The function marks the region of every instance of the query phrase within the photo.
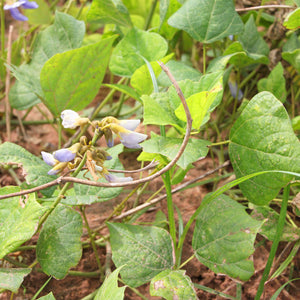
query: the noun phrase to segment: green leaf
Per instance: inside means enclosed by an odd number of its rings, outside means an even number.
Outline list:
[[[132,25],[129,13],[126,7],[121,0],[93,0],[92,4],[88,12],[87,17],[87,22],[100,22],[106,24],[115,24],[121,26],[131,27]]]
[[[140,102],[141,102],[140,95],[132,88],[126,85],[118,84],[103,84],[103,86],[105,86],[111,89],[115,89],[123,93]]]
[[[46,275],[51,275],[58,279],[62,279],[67,275],[69,268],[76,266],[80,259],[82,254],[82,249],[80,240],[82,233],[82,222],[80,214],[71,208],[60,205],[56,207],[54,211],[50,215],[44,224],[39,237],[36,250],[37,255],[37,259]]]
[[[160,15],[160,20],[159,33],[163,36],[165,36],[168,40],[172,40],[175,34],[178,30],[175,28],[170,26],[167,21],[169,17],[175,13],[181,6],[181,4],[176,0],[161,0],[159,9]]]
[[[300,26],[300,8],[297,8],[297,9],[289,13],[286,17],[283,23],[283,24],[287,29],[292,30],[298,29]]]
[[[35,232],[40,217],[44,211],[43,207],[34,199],[32,194],[27,200],[16,197],[5,199],[0,201],[0,259],[17,248],[32,237]],[[7,186],[0,189],[0,195],[5,195],[11,193],[20,191],[20,187],[11,187]]]
[[[299,74],[300,72],[300,49],[295,49],[294,51],[290,52],[282,52],[282,58],[288,62],[296,69]]]
[[[150,289],[150,296],[158,296],[162,297],[167,300],[181,299],[192,300],[198,298],[194,289],[190,278],[186,275],[184,270],[165,270],[157,275],[151,280]]]
[[[233,126],[230,133],[229,155],[237,178],[260,171],[271,170],[281,170],[295,172],[300,172],[300,143],[293,131],[289,117],[282,103],[278,100],[269,92],[262,92],[253,97]],[[259,176],[240,184],[240,187],[243,193],[250,201],[257,205],[265,205],[277,195],[280,189],[293,179],[293,176],[282,174],[271,174],[273,173]]]
[[[245,25],[245,28],[242,34],[238,36],[238,41],[231,44],[225,51],[223,55],[237,54],[239,52],[242,52],[234,56],[230,59],[230,63],[231,63],[240,67],[243,67],[251,64],[258,63],[268,64],[269,62],[268,56],[269,48],[267,44],[263,39],[258,32],[252,15]]]
[[[257,85],[259,92],[265,91],[269,91],[270,92],[278,99],[283,103],[286,101],[287,93],[285,86],[286,85],[285,78],[283,74],[284,70],[281,63],[279,62],[276,66],[271,72],[267,78],[263,78],[259,81]]]
[[[149,95],[153,92],[154,88],[154,84],[152,80],[148,65],[146,64],[145,64],[135,71],[131,78],[130,84],[140,95],[145,94]],[[157,61],[149,63],[151,67],[156,78],[158,77],[158,76],[162,71],[161,67],[160,66]],[[159,60],[164,63],[165,63],[174,56],[171,54]]]
[[[105,74],[111,50],[112,44],[116,36],[102,40],[98,43],[89,45],[81,48],[54,55],[53,57],[46,62],[41,72],[41,85],[43,89],[45,97],[44,103],[49,109],[55,117],[58,117],[63,110],[70,109],[78,111],[86,107],[94,98],[98,92]]]
[[[236,13],[233,1],[229,0],[190,0],[185,2],[181,8],[168,20],[169,25],[187,32],[193,38],[204,43],[211,43],[220,40],[225,37],[241,33],[243,29],[243,23],[237,13]]]
[[[205,117],[211,106],[220,92],[223,90],[222,83],[222,79],[220,76],[219,80],[213,88],[209,91],[203,91],[199,93],[195,94],[186,99],[193,121],[192,125],[194,129],[199,129],[204,120]],[[181,120],[186,122],[186,116],[183,104],[181,104],[175,111],[176,116]],[[204,77],[204,76],[200,78],[202,79]]]
[[[145,59],[150,62],[158,60],[165,56],[168,49],[168,45],[166,41],[158,34],[141,30],[136,28],[132,28],[122,40],[118,44],[113,51],[110,62],[109,67],[112,72],[117,75],[130,77],[138,68],[145,64],[144,58]]]
[[[253,210],[251,216],[255,219],[259,221],[265,221],[259,231],[259,233],[267,238],[272,241],[274,240],[276,233],[279,216],[279,214],[274,210],[270,207],[265,206],[263,207],[256,206]],[[286,222],[284,228],[283,227],[283,232],[280,240],[283,241],[293,242],[298,240],[300,236],[300,229],[298,228],[293,227],[290,223]]]
[[[27,21],[31,24],[38,25],[46,24],[50,24],[51,22],[51,14],[49,6],[48,6],[44,0],[36,0],[34,1],[38,4],[38,8],[36,9],[28,9],[24,10],[25,17],[26,16],[27,16],[29,20]]]
[[[122,192],[123,187],[115,187],[111,188],[103,187],[95,187],[86,185],[78,184],[74,184],[74,195],[68,195],[60,202],[69,205],[87,205],[98,202],[102,202],[107,201],[116,197]],[[113,169],[122,170],[124,169],[118,157],[118,154],[123,151],[123,144],[118,145],[107,150],[107,151],[113,158],[105,163],[105,167],[109,169]],[[81,171],[77,177],[83,179],[89,179],[93,180],[90,174],[84,175],[87,171]],[[98,183],[99,182],[108,182],[104,179],[99,179]],[[120,176],[125,177],[122,173],[115,176]]]
[[[52,292],[50,292],[50,293],[42,297],[38,298],[38,300],[55,300],[55,297],[54,297]]]
[[[172,60],[168,62],[167,61],[166,65],[176,80],[177,82],[188,79],[194,81],[198,81],[201,77],[201,73],[197,70],[189,66],[184,63],[179,61]],[[158,81],[159,85],[166,87],[168,87],[172,84],[169,78],[166,74],[165,72],[161,72],[158,77]]]
[[[32,51],[33,55],[30,63],[13,68],[13,74],[18,80],[13,86],[10,91],[9,98],[12,107],[21,110],[29,108],[40,102],[39,96],[43,97],[43,92],[40,83],[40,73],[45,62],[54,55],[66,51],[80,47],[85,33],[85,26],[83,21],[78,21],[71,16],[60,12],[56,12],[54,24],[50,26],[40,33],[38,35]]]
[[[18,293],[18,290],[22,283],[25,276],[26,276],[31,272],[31,268],[16,268],[10,269],[4,268],[0,268],[0,288],[12,291],[14,293]]]
[[[18,166],[22,166],[24,175],[26,180],[27,185],[35,187],[47,183],[53,180],[55,176],[51,176],[46,173],[51,169],[43,160],[42,160],[29,152],[20,146],[9,142],[6,142],[0,145],[0,165],[11,164],[17,164]],[[47,196],[51,196],[55,188],[55,187],[40,191]]]
[[[293,130],[300,130],[300,116],[298,116],[294,118],[293,117],[292,122]]]
[[[198,260],[216,273],[222,273],[234,278],[238,278],[241,280],[247,280],[253,275],[254,271],[253,262],[247,258],[255,251],[253,246],[256,235],[262,223],[252,219],[244,210],[247,208],[225,195],[220,195],[212,201],[205,202],[205,197],[201,204],[202,208],[197,218],[193,238],[192,245]]]
[[[124,294],[126,287],[127,286],[120,287],[119,289],[118,284],[118,277],[119,273],[122,268],[122,266],[115,270],[107,277],[98,291],[94,299],[95,300],[103,300],[101,299],[110,300],[120,300],[124,298]]]
[[[143,151],[147,153],[155,153],[160,154],[165,156],[171,160],[176,156],[180,147],[182,143],[183,139],[179,138],[175,138],[165,137],[159,136],[152,133],[151,135],[151,139],[144,142],[140,145],[143,147]],[[176,164],[185,170],[191,163],[196,161],[201,157],[205,157],[209,151],[207,146],[211,143],[208,141],[196,139],[190,139],[182,155]],[[137,158],[140,160],[140,157]]]
[[[175,110],[181,104],[179,97],[169,97],[169,93],[154,93],[150,96],[144,95],[141,97],[144,104],[144,124],[163,125],[171,125],[175,127],[179,130],[183,131],[184,123],[177,118],[175,114]]]
[[[110,238],[112,250],[112,258],[116,266],[119,267],[125,265],[120,271],[122,278],[126,284],[133,287],[137,287],[151,280],[152,278],[163,270],[172,268],[174,264],[173,250],[174,252],[172,241],[170,235],[166,230],[152,226],[150,227],[117,223],[108,223],[110,234]]]

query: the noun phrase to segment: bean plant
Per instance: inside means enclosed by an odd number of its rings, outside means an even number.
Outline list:
[[[300,77],[300,0],[260,1],[260,6],[242,5],[245,1],[219,0],[130,0],[32,1],[0,0],[1,26],[0,93],[2,101],[0,159],[1,174],[10,174],[18,184],[0,187],[0,291],[12,299],[22,286],[24,278],[32,272],[42,272],[49,277],[31,299],[55,299],[55,292],[42,297],[41,293],[50,280],[60,280],[69,275],[99,278],[99,286],[83,299],[123,299],[129,290],[143,299],[148,299],[137,288],[148,283],[148,294],[166,299],[198,299],[198,290],[229,299],[243,299],[243,286],[255,273],[253,258],[258,234],[272,245],[254,299],[261,299],[267,283],[290,269],[290,280],[285,282],[271,298],[277,299],[282,290],[296,279],[291,270],[300,245],[299,215],[300,146],[299,141],[300,119],[299,113]],[[42,148],[38,157],[12,140],[12,132],[16,127],[39,126],[49,123],[57,132],[56,149]],[[213,272],[230,277],[236,286],[236,296],[194,283],[186,273],[185,266],[190,260],[197,260]],[[211,183],[211,188],[187,221],[174,202],[174,193],[206,183]],[[122,199],[105,220],[96,228],[90,226],[86,208],[105,201],[112,201],[117,198]],[[97,263],[96,272],[81,272],[72,270],[81,262],[83,250],[88,248],[94,253]],[[164,221],[142,224],[137,220],[160,201],[166,201],[167,213],[156,211],[155,216]],[[204,158],[214,161],[216,167],[190,180],[185,177]],[[289,255],[270,273],[279,242],[290,242]],[[125,170],[119,158],[122,152],[137,156],[137,169]],[[34,254],[34,261],[29,266],[18,259],[26,250]],[[160,179],[164,187],[157,191],[149,189],[149,182]],[[193,248],[193,255],[183,261],[183,246]],[[32,110],[38,111],[41,121],[31,121],[29,116]],[[98,250],[106,247],[106,263],[101,262]],[[192,231],[192,243],[188,246],[187,233]]]

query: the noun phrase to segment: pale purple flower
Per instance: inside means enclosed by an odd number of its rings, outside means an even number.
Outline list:
[[[234,98],[236,98],[237,95],[237,99],[240,100],[243,98],[243,93],[241,89],[238,89],[238,85],[237,82],[234,82],[228,81],[228,85],[232,96]]]
[[[131,177],[118,177],[109,173],[108,173],[104,175],[106,180],[111,183],[125,182],[129,182],[133,180],[133,178]]]
[[[80,117],[78,113],[72,110],[64,110],[61,114],[62,124],[64,128],[67,128],[74,129],[79,126],[78,119],[79,121]]]
[[[119,125],[128,130],[134,131],[138,126],[140,124],[140,120],[120,120],[119,123]]]
[[[127,130],[126,131],[120,132],[119,133],[121,140],[121,142],[125,147],[133,149],[138,149],[142,147],[138,144],[143,141],[147,138],[147,135]]]
[[[6,3],[3,8],[5,10],[9,10],[13,18],[20,21],[27,21],[28,19],[27,17],[20,13],[20,11],[18,10],[18,6],[19,7],[26,9],[34,9],[38,8],[38,4],[37,3],[33,1],[29,1],[25,0],[19,1],[9,0],[11,1],[6,1]]]
[[[42,151],[42,153],[41,151],[42,157],[45,163],[51,166],[54,166],[57,162],[52,154],[51,154],[47,152]]]
[[[61,170],[57,169],[52,168],[50,171],[49,170],[47,174],[50,175],[57,175],[60,171]]]
[[[75,157],[76,155],[76,151],[75,153],[68,149],[61,149],[54,152],[53,155],[55,159],[61,162],[68,162],[72,161]]]

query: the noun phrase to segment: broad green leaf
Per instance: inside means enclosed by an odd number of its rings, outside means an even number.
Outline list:
[[[103,86],[105,86],[111,89],[115,89],[123,93],[140,102],[141,102],[140,95],[132,88],[126,85],[116,84],[103,84]]]
[[[300,8],[297,8],[297,9],[289,13],[285,19],[283,23],[283,24],[287,29],[292,30],[298,29],[300,26]]]
[[[193,38],[198,41],[205,43],[211,43],[220,40],[225,37],[241,33],[243,29],[243,23],[238,14],[236,13],[233,1],[229,0],[190,0],[185,2],[181,8],[168,20],[169,25],[187,32]]]
[[[0,201],[0,259],[9,253],[14,251],[18,247],[31,238],[35,232],[40,217],[44,211],[43,207],[39,204],[37,202],[32,195],[27,199],[20,199],[20,197],[16,197],[5,199]],[[0,189],[0,195],[4,195],[15,192],[20,191],[20,187],[4,187]]]
[[[31,24],[37,25],[46,24],[50,24],[51,22],[51,15],[50,8],[47,3],[43,0],[36,0],[34,1],[38,4],[38,8],[36,9],[28,9],[24,10],[24,14],[28,17],[29,20],[27,21]]]
[[[238,52],[223,56],[221,56],[217,57],[211,61],[210,61],[209,65],[207,69],[207,73],[211,73],[215,72],[224,71],[226,67],[226,66],[231,58],[232,57],[236,55],[241,55],[245,56],[246,55],[245,52]]]
[[[40,102],[39,96],[43,97],[43,92],[40,83],[40,73],[45,62],[54,55],[66,51],[80,47],[85,33],[85,26],[83,21],[78,21],[71,16],[60,12],[56,12],[54,24],[50,26],[40,33],[37,36],[33,49],[33,55],[30,63],[13,68],[13,74],[18,80],[13,86],[10,91],[9,98],[12,107],[21,110],[29,108]]]
[[[293,131],[289,117],[282,103],[269,92],[261,92],[254,97],[244,109],[232,128],[230,134],[229,154],[237,178],[260,171],[273,170],[279,170],[295,172],[300,172],[300,143]],[[240,187],[243,193],[250,201],[257,205],[265,205],[277,195],[280,189],[288,183],[294,177],[284,174],[277,173],[258,176],[240,184]]]
[[[130,77],[138,68],[145,64],[144,58],[149,62],[158,60],[165,56],[168,49],[168,45],[166,41],[158,34],[141,30],[136,28],[132,28],[122,40],[118,44],[113,51],[109,65],[110,70],[117,75]]]
[[[286,101],[287,92],[285,86],[286,84],[285,79],[283,74],[284,70],[280,62],[279,62],[277,66],[273,69],[267,78],[263,78],[259,80],[257,85],[259,93],[260,92],[264,91],[268,91],[270,92],[278,99],[283,103]]]
[[[42,297],[38,298],[38,300],[55,300],[55,297],[54,297],[52,292],[50,292],[50,293]]]
[[[238,55],[235,55],[230,59],[230,63],[234,64],[240,67],[244,67],[244,66],[256,63],[260,63],[267,64],[269,63],[268,55],[269,51],[269,48],[267,44],[263,39],[258,32],[252,15],[245,25],[245,28],[242,34],[238,36],[238,41],[231,44],[225,51],[223,55],[236,54],[238,52],[242,52]],[[243,53],[245,51],[246,55]]]
[[[285,52],[291,52],[299,48],[300,48],[300,36],[297,36],[296,32],[292,33],[284,44],[282,48],[282,51]]]
[[[125,265],[120,272],[122,278],[126,284],[133,287],[137,287],[151,280],[152,278],[163,270],[172,268],[174,264],[174,252],[172,241],[170,235],[166,230],[152,226],[150,227],[117,223],[108,223],[110,234],[110,238],[112,250],[112,258],[116,266],[119,267]]]
[[[129,13],[126,7],[121,0],[93,0],[92,4],[88,12],[87,17],[87,22],[100,22],[106,24],[115,24],[121,26],[131,27],[132,25]]]
[[[176,80],[178,82],[184,80],[189,79],[193,81],[198,81],[201,77],[201,73],[197,70],[189,66],[184,63],[179,61],[172,60],[168,62],[167,61],[166,65]],[[168,87],[172,84],[169,78],[166,74],[165,72],[161,72],[158,77],[158,81],[159,85],[166,87]]]
[[[159,136],[152,133],[151,139],[140,144],[143,148],[143,152],[150,153],[155,153],[160,154],[165,156],[171,160],[176,156],[180,147],[182,143],[183,139],[179,138],[175,138],[165,137]],[[209,151],[207,146],[211,143],[208,141],[196,139],[190,139],[182,155],[176,164],[185,170],[191,163],[196,161],[201,157],[205,157]],[[140,157],[137,158],[140,160]]]
[[[30,186],[35,187],[49,182],[53,180],[54,176],[47,175],[47,173],[51,168],[42,160],[29,152],[20,146],[9,142],[6,142],[0,145],[0,165],[11,164],[17,164],[18,166],[22,166],[26,182]],[[45,195],[50,196],[55,188],[55,187],[40,191]]]
[[[86,107],[94,98],[98,92],[105,74],[111,50],[112,44],[116,36],[102,40],[97,43],[55,55],[46,62],[41,72],[41,84],[45,96],[44,103],[49,109],[55,117],[58,117],[63,110],[70,109],[78,111]]]
[[[181,104],[179,97],[175,97],[171,98],[168,93],[153,93],[151,96],[145,95],[141,97],[144,104],[144,124],[163,125],[172,125],[179,130],[183,131],[184,123],[177,118],[175,114],[175,110]]]
[[[194,129],[199,129],[204,120],[205,115],[206,115],[209,110],[210,106],[212,105],[216,98],[219,92],[222,91],[222,80],[221,78],[218,84],[217,82],[217,84],[213,90],[209,91],[203,91],[199,93],[193,95],[186,99],[193,121],[192,125]],[[181,120],[186,122],[186,117],[183,105],[181,104],[175,111],[176,116]]]
[[[252,219],[244,210],[247,208],[225,195],[220,195],[212,201],[205,202],[205,197],[201,204],[202,208],[197,218],[193,238],[192,245],[198,260],[216,273],[222,273],[234,278],[238,278],[241,280],[247,280],[253,275],[254,271],[253,262],[248,257],[255,251],[253,246],[256,235],[262,223]]]
[[[300,49],[295,49],[294,51],[290,52],[282,52],[282,58],[287,61],[296,69],[299,74],[300,72]]]
[[[9,269],[5,268],[0,268],[0,288],[12,291],[14,293],[18,293],[18,290],[22,283],[25,276],[26,276],[31,272],[31,268],[13,268]]]
[[[153,92],[154,88],[154,84],[152,80],[148,65],[149,64],[144,64],[144,65],[137,69],[132,75],[130,83],[133,88],[141,95],[145,94],[149,95]],[[163,71],[157,61],[149,63],[151,67],[156,78],[158,77],[158,75]],[[159,60],[164,63],[165,63],[170,59],[172,58],[173,54],[171,54]]]
[[[69,268],[76,266],[80,259],[82,254],[82,249],[80,240],[82,233],[82,222],[80,214],[71,208],[60,205],[56,207],[54,211],[50,215],[44,224],[39,237],[36,250],[37,255],[37,259],[45,273],[53,276],[57,279],[62,279],[67,275]]]
[[[175,13],[181,6],[181,4],[176,0],[161,0],[159,9],[160,15],[160,20],[159,33],[163,36],[165,36],[168,40],[172,40],[175,34],[178,30],[175,28],[170,26],[167,21],[168,21],[169,17]]]
[[[122,268],[122,266],[115,270],[107,277],[106,278],[98,291],[94,299],[95,300],[104,300],[102,299],[109,300],[120,300],[124,298],[124,294],[126,287],[127,286],[119,287],[118,286],[118,277],[119,273]]]
[[[162,297],[167,300],[181,299],[192,300],[197,300],[198,298],[194,289],[190,277],[186,276],[184,270],[165,270],[160,273],[154,277],[151,281],[150,286],[150,296],[158,296]]]
[[[110,188],[104,187],[96,187],[85,185],[78,184],[74,184],[74,195],[68,195],[60,202],[69,205],[87,205],[98,202],[102,202],[107,201],[116,197],[120,194],[123,188],[121,187]],[[122,152],[123,148],[122,144],[118,145],[107,150],[107,151],[113,158],[105,163],[105,167],[109,169],[123,170],[124,169],[117,155]],[[87,171],[83,171],[79,173],[78,178],[87,179],[93,180],[90,174],[84,175]],[[108,182],[104,179],[99,179],[98,182]],[[124,177],[124,174],[118,174],[114,175]]]
[[[259,231],[259,233],[267,238],[272,241],[274,240],[277,228],[278,221],[279,217],[279,214],[274,210],[270,207],[266,206],[263,207],[257,206],[253,209],[251,216],[255,219],[259,221],[265,221]],[[298,228],[293,227],[290,223],[286,222],[283,231],[281,238],[281,241],[286,241],[291,242],[296,241],[299,239],[300,235],[300,229]]]

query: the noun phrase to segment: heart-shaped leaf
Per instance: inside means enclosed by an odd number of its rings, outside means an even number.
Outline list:
[[[300,144],[298,139],[294,134],[289,117],[282,103],[269,92],[261,92],[252,98],[248,105],[244,109],[232,128],[230,134],[229,154],[237,178],[260,171],[273,170],[281,170],[295,172],[300,172]],[[240,184],[240,187],[243,193],[250,201],[257,205],[265,205],[277,195],[280,189],[293,179],[292,175],[287,175],[279,173],[272,173],[258,176]]]

